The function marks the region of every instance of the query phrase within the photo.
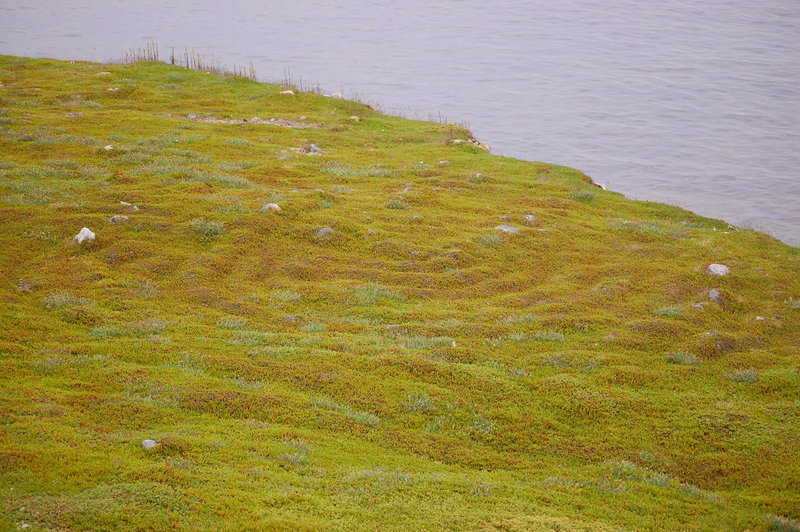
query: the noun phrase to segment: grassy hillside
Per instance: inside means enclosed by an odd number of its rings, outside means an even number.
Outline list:
[[[463,128],[385,116],[358,104],[308,93],[282,94],[287,88],[160,64],[106,65],[0,56],[0,298],[0,528],[54,529],[329,530],[797,530],[800,500],[800,251],[761,234],[664,205],[633,201],[595,187],[576,169],[493,156],[473,143]],[[72,238],[85,226],[97,237],[78,245]],[[727,277],[705,273],[712,262],[730,267]],[[281,211],[260,210],[273,202]]]

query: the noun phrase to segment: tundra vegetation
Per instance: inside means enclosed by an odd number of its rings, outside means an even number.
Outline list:
[[[99,64],[1,56],[0,61],[0,186],[2,333],[0,337],[0,528],[40,530],[797,530],[800,500],[800,251],[768,236],[662,204],[634,201],[593,186],[585,175],[567,167],[494,156],[477,145],[463,127],[388,117],[356,102],[159,63]],[[79,245],[72,238],[86,226],[97,238]],[[714,262],[729,267],[729,275],[711,276],[705,271]],[[498,223],[520,228],[519,234],[497,230]],[[725,296],[708,302],[711,288]]]

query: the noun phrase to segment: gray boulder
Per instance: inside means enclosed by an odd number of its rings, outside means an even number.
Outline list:
[[[724,265],[714,263],[716,264],[711,264],[707,267],[706,272],[711,275],[718,276],[724,276],[729,275],[730,271],[728,267]]]
[[[144,439],[142,443],[142,447],[146,450],[150,450],[154,448],[159,446],[159,443],[151,439]]]
[[[520,229],[509,225],[503,224],[496,226],[495,228],[504,232],[513,233],[520,233],[523,231]]]
[[[95,240],[96,236],[94,232],[84,226],[77,235],[74,236],[74,241],[81,245],[85,243],[90,243]]]

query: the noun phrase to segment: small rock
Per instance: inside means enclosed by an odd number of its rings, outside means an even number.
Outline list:
[[[328,227],[324,227],[317,230],[316,229],[315,235],[319,238],[323,238],[331,236],[334,234],[334,230],[332,228]]]
[[[78,112],[69,112],[71,113],[66,113],[61,116],[68,117],[73,117],[84,116],[84,113]]]
[[[126,206],[131,206],[132,204],[128,202],[122,201],[120,199],[119,203]]]
[[[254,117],[250,119],[250,122],[257,123],[263,122],[263,119],[259,117]]]
[[[716,276],[726,276],[731,272],[727,266],[720,264],[711,264],[706,268],[706,273]]]
[[[696,309],[703,310],[704,310],[704,305],[701,303],[697,303],[699,304],[694,304],[692,307]]]
[[[150,450],[154,448],[159,446],[159,443],[151,439],[144,439],[142,443],[142,447],[146,450]]]
[[[446,165],[450,164],[450,161],[446,160],[441,160],[437,163],[440,165]]]
[[[135,205],[132,205],[130,210],[133,211],[139,211],[140,209],[141,208]]]
[[[294,91],[290,90],[283,90],[285,91],[281,91],[280,94],[290,95],[294,95],[295,94]]]
[[[409,186],[404,188],[403,192],[406,193],[410,192],[412,189],[413,188]]]
[[[718,304],[722,304],[723,300],[722,296],[719,290],[717,289],[711,289],[708,294],[709,300],[713,302]]]
[[[371,228],[366,230],[367,234],[372,235],[376,235],[377,233],[378,232]]]
[[[114,215],[116,216],[112,216],[109,220],[110,223],[115,224],[124,223],[128,221],[130,217],[123,215]]]
[[[531,214],[525,214],[527,215],[523,215],[523,219],[527,222],[534,222],[536,219],[535,215]]]
[[[351,116],[350,119],[359,122],[363,120],[363,118],[358,116]]]
[[[108,92],[118,92],[119,90],[119,88],[117,87],[112,87],[107,89]]]
[[[26,281],[27,282],[21,282],[17,284],[16,288],[20,291],[26,293],[30,293],[31,291],[31,287],[32,287],[31,283]]]
[[[269,203],[260,208],[260,212],[272,212],[279,213],[282,211],[281,210],[280,206],[274,203]]]
[[[95,233],[85,227],[76,235],[75,235],[74,239],[80,246],[85,242],[90,242],[94,241],[96,237]]]
[[[104,71],[103,72],[99,72],[95,75],[111,75],[111,72]]]
[[[757,321],[765,321],[766,319],[767,318],[760,316],[758,316],[754,319]]]
[[[289,323],[295,323],[297,322],[302,318],[298,315],[287,315],[284,319],[283,321]]]
[[[107,145],[103,148],[107,151],[109,151],[113,149],[113,146],[111,145]]]
[[[309,153],[322,153],[322,149],[320,148],[315,144],[310,144],[310,145],[308,148]]]
[[[198,118],[198,115],[193,113],[186,115],[187,120],[188,119],[193,119],[193,120]]]
[[[504,232],[513,233],[520,233],[523,231],[520,229],[509,225],[503,224],[496,226],[495,228],[500,230]]]
[[[326,97],[328,97],[336,99],[343,99],[344,97],[342,92],[335,92],[335,93],[323,95]]]
[[[509,216],[502,216],[501,215],[500,220],[505,222],[509,222],[510,220]]]

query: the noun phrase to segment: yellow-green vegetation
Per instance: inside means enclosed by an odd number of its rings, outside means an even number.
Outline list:
[[[109,65],[0,57],[0,215],[2,223],[2,336],[0,340],[0,528],[44,529],[323,530],[797,530],[800,511],[800,252],[765,235],[669,206],[630,200],[595,187],[575,169],[490,155],[458,127],[385,116],[356,103],[246,80],[153,63]],[[80,246],[72,238],[85,226],[97,235]],[[730,267],[727,277],[705,273],[712,262]]]

